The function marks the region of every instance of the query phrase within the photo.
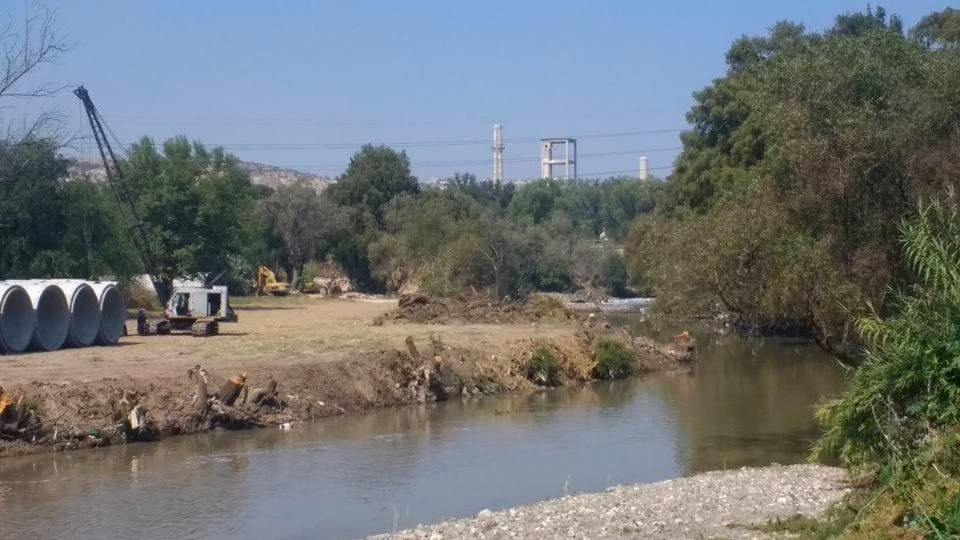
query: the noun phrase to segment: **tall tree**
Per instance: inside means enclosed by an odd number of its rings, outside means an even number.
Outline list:
[[[297,288],[305,265],[312,260],[324,255],[336,232],[338,213],[337,208],[328,200],[317,192],[316,187],[303,181],[280,187],[270,196],[262,202],[262,207],[270,218],[270,225],[283,242],[282,259],[292,287]]]
[[[360,151],[353,156],[345,172],[329,190],[330,197],[338,204],[357,208],[369,214],[378,228],[383,225],[383,213],[386,206],[394,197],[403,193],[416,193],[420,190],[416,178],[411,174],[409,160],[405,152],[398,152],[386,146],[365,145]]]
[[[931,13],[921,19],[914,28],[910,29],[910,36],[927,48],[945,48],[956,47],[960,42],[960,10],[948,7],[942,11]]]
[[[212,276],[224,271],[230,273],[232,269],[232,258],[235,254],[244,253],[253,239],[246,235],[255,228],[246,226],[247,221],[258,218],[254,210],[256,193],[247,174],[240,169],[238,160],[219,149],[209,151],[199,143],[191,144],[184,136],[166,140],[161,153],[149,138],[144,138],[134,145],[124,170],[138,211],[146,227],[148,241],[162,280],[171,283],[173,279],[191,276]]]

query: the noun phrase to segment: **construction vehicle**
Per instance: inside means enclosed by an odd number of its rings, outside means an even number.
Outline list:
[[[204,337],[219,334],[219,322],[237,322],[237,317],[229,304],[229,296],[226,287],[211,285],[222,276],[223,272],[200,287],[171,287],[170,282],[162,279],[143,224],[138,214],[107,132],[113,133],[93,103],[88,92],[82,85],[73,92],[83,103],[106,173],[107,183],[118,204],[121,219],[127,230],[156,292],[161,304],[165,306],[164,320],[157,324],[157,335],[163,335],[178,331],[189,331],[193,336]],[[123,148],[122,143],[115,140],[119,148]]]
[[[256,294],[259,296],[267,295],[282,296],[287,296],[290,292],[290,287],[288,283],[277,280],[274,272],[265,266],[259,266],[256,278]]]

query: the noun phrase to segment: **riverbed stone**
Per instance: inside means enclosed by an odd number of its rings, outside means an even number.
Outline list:
[[[778,518],[783,519],[795,516],[820,517],[849,491],[843,469],[807,464],[790,466],[776,466],[711,472],[653,484],[616,487],[601,493],[577,495],[497,512],[484,509],[474,518],[444,522],[375,538],[386,540],[424,540],[439,534],[446,539],[473,538],[503,539],[508,538],[623,538],[766,538],[758,527]]]

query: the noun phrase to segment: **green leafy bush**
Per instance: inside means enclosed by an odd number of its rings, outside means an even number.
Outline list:
[[[596,364],[593,370],[594,376],[599,379],[617,379],[627,377],[635,371],[636,363],[636,354],[619,341],[603,338],[598,341],[594,348],[594,357]]]
[[[960,222],[956,210],[940,203],[921,204],[916,218],[901,226],[904,256],[918,283],[907,292],[895,292],[895,314],[886,318],[876,314],[858,320],[858,329],[868,348],[866,359],[841,397],[821,406],[817,413],[825,431],[813,450],[815,458],[836,453],[848,467],[876,470],[882,489],[889,489],[904,507],[904,525],[925,531],[933,537],[953,537],[960,532],[960,482],[954,479],[960,466],[960,444],[957,431],[960,424],[960,254]]]
[[[534,352],[531,358],[524,367],[524,374],[527,379],[540,386],[559,386],[562,382],[562,370],[560,365],[552,351],[545,346],[541,345]]]

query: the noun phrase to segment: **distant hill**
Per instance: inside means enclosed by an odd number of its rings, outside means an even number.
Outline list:
[[[320,191],[336,181],[332,178],[292,169],[278,167],[254,162],[240,162],[241,168],[248,173],[254,184],[263,185],[273,188],[280,186],[302,181],[317,185],[316,186]],[[68,170],[71,177],[88,176],[94,180],[103,181],[107,179],[103,165],[99,161],[81,160],[71,160]]]
[[[323,189],[336,181],[332,178],[287,168],[278,167],[254,162],[240,162],[241,166],[250,176],[252,182],[256,184],[272,187],[294,183],[302,180],[311,183],[315,183],[318,189]]]

